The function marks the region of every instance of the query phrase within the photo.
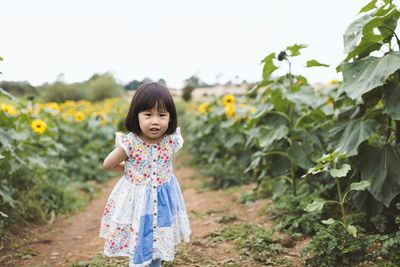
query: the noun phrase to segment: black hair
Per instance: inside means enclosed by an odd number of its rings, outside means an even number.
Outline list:
[[[177,127],[177,117],[176,108],[171,94],[168,88],[160,83],[154,82],[148,82],[143,84],[138,88],[133,97],[127,114],[125,118],[125,126],[127,130],[136,134],[140,136],[141,132],[139,123],[138,114],[143,111],[152,109],[155,107],[160,111],[165,111],[169,112],[170,116],[170,121],[167,130],[165,134],[171,134],[175,132]]]

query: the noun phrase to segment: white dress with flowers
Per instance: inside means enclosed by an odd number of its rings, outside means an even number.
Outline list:
[[[112,190],[107,202],[102,216],[100,232],[99,236],[106,239],[103,253],[108,256],[129,256],[129,267],[147,266],[154,259],[160,258],[171,262],[174,258],[174,246],[181,242],[181,237],[185,243],[190,241],[189,237],[191,230],[181,190],[172,168],[172,155],[182,147],[183,141],[179,127],[175,133],[163,137],[162,141],[156,144],[148,144],[132,132],[126,135],[122,133],[116,133],[116,146],[121,146],[128,156],[125,166],[124,174]]]

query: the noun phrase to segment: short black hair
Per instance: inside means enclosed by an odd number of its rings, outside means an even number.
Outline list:
[[[127,114],[125,118],[125,126],[127,130],[136,134],[140,135],[142,131],[141,131],[139,123],[138,114],[143,111],[152,109],[156,107],[160,111],[165,110],[169,112],[170,116],[170,121],[167,130],[165,134],[171,134],[175,132],[177,127],[177,114],[176,109],[173,98],[168,88],[160,83],[154,82],[148,82],[143,84],[138,88],[133,97]]]

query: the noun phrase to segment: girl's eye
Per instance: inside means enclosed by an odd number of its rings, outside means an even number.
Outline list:
[[[160,114],[161,118],[162,117],[166,116],[166,114]]]

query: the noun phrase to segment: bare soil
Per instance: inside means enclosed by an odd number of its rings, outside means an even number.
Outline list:
[[[227,262],[239,256],[232,243],[221,242],[212,247],[203,243],[204,236],[214,231],[221,229],[228,224],[250,222],[258,225],[269,231],[273,231],[273,222],[268,220],[265,211],[270,206],[270,200],[266,199],[257,201],[250,204],[238,204],[237,202],[243,192],[250,192],[254,186],[254,184],[231,188],[226,190],[207,190],[202,187],[203,181],[198,172],[188,166],[188,155],[184,152],[179,152],[174,161],[174,171],[180,184],[188,213],[192,231],[191,242],[187,244],[183,243],[179,245],[182,251],[186,251],[186,257],[193,257],[209,259],[217,264],[207,264],[207,266],[222,266]],[[70,264],[90,260],[93,255],[103,253],[104,239],[99,237],[100,222],[107,199],[113,188],[121,176],[118,176],[99,186],[101,190],[98,198],[92,200],[86,208],[78,213],[68,215],[57,218],[54,222],[41,225],[33,225],[28,228],[22,228],[20,234],[13,237],[14,243],[23,244],[16,248],[10,245],[0,249],[0,266],[66,266]],[[300,250],[310,240],[294,241],[293,247],[286,248],[287,254],[281,256],[291,259],[294,266],[301,266]],[[36,250],[37,254],[25,259],[15,256],[17,250],[26,250],[30,248]],[[206,266],[188,262],[181,264],[177,263],[173,266]],[[237,219],[224,223],[217,222],[222,218],[236,218]],[[285,237],[282,233],[274,232],[275,236],[279,238]]]

